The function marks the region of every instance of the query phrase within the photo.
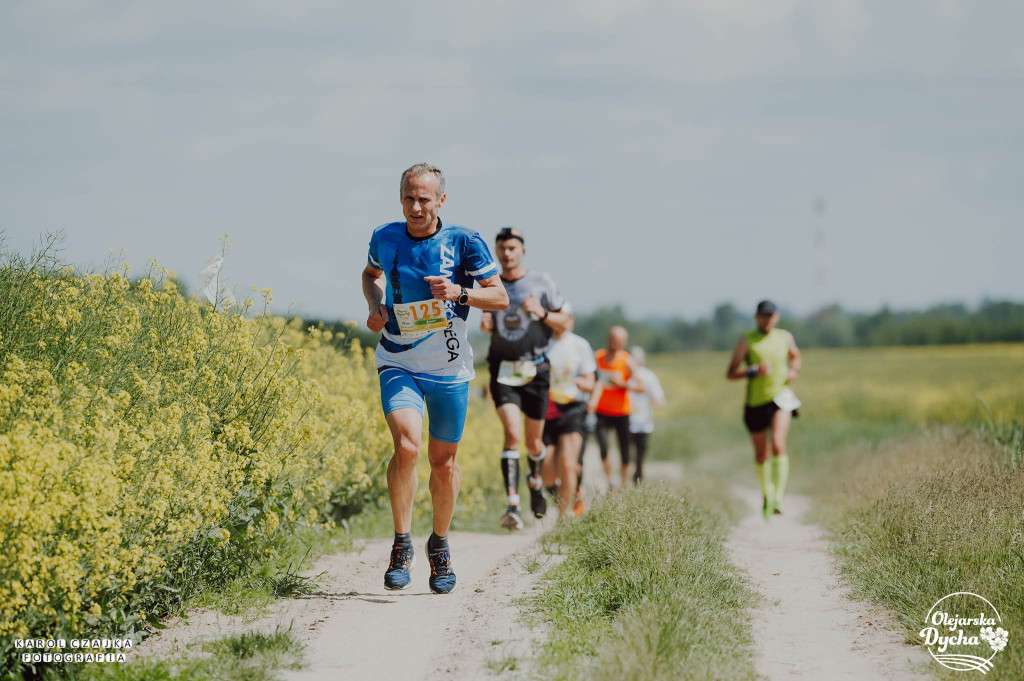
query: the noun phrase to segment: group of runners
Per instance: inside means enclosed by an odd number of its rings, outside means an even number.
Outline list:
[[[607,346],[594,353],[589,343],[574,333],[574,314],[550,275],[525,268],[526,240],[520,229],[501,227],[494,242],[497,262],[479,232],[442,222],[437,213],[446,200],[444,176],[439,168],[422,162],[404,171],[399,184],[404,220],[379,226],[372,234],[361,286],[369,308],[367,328],[382,334],[375,353],[383,409],[395,448],[386,473],[396,536],[383,582],[387,589],[408,589],[416,556],[410,536],[424,413],[429,417],[428,455],[434,524],[425,549],[430,567],[429,588],[436,593],[448,593],[457,585],[447,536],[462,480],[456,456],[463,429],[474,366],[467,325],[470,307],[482,310],[481,330],[489,335],[489,390],[505,435],[499,462],[508,504],[500,525],[512,531],[524,528],[519,493],[521,445],[526,451],[530,510],[537,519],[547,515],[546,493],[556,500],[559,516],[586,510],[581,486],[583,454],[589,423],[595,434],[610,489],[642,480],[648,438],[653,430],[653,410],[665,397],[655,375],[645,367],[642,348],[627,352],[628,333],[619,325],[609,330]],[[726,375],[749,380],[745,420],[751,432],[764,497],[765,518],[780,512],[788,465],[784,440],[795,406],[768,404],[799,371],[799,353],[790,334],[775,328],[779,312],[766,300],[758,307],[758,329],[739,340]],[[612,430],[617,441],[621,464],[616,481],[609,452]]]

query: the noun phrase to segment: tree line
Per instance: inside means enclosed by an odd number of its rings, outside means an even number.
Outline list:
[[[1024,342],[1024,304],[1010,301],[986,300],[974,311],[963,304],[944,304],[917,311],[895,311],[885,306],[872,314],[845,311],[838,305],[830,305],[804,317],[783,311],[779,326],[792,332],[801,347],[838,347],[905,346],[1001,342]],[[730,302],[717,305],[709,317],[691,320],[680,317],[662,318],[631,318],[621,304],[576,315],[576,333],[584,337],[596,348],[604,345],[609,327],[621,324],[630,331],[630,345],[641,345],[648,353],[673,352],[691,350],[727,350],[732,348],[740,335],[753,327],[752,312],[743,312]],[[359,322],[305,319],[306,326],[321,324],[338,335],[336,344],[347,345],[357,338],[364,347],[375,347],[378,336],[371,333]],[[487,339],[471,330],[471,338],[479,360],[486,354]]]
[[[1024,304],[1007,301],[986,300],[975,311],[962,304],[942,304],[920,311],[894,311],[887,307],[872,313],[849,312],[834,304],[805,316],[794,315],[783,310],[779,326],[792,332],[801,347],[844,347],[905,346],[1024,341]],[[710,317],[690,321],[679,318],[631,320],[621,305],[599,309],[589,314],[576,316],[576,332],[597,347],[604,344],[607,331],[613,324],[621,324],[630,330],[630,343],[642,346],[649,352],[670,352],[686,350],[730,350],[740,335],[753,327],[752,311],[743,313],[731,303],[717,305]]]

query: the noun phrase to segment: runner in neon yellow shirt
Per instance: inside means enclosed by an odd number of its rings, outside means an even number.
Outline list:
[[[727,378],[731,380],[748,379],[744,416],[744,421],[751,437],[755,454],[755,466],[764,497],[763,512],[765,518],[782,513],[781,502],[788,477],[789,463],[786,441],[791,422],[801,404],[787,384],[798,378],[802,362],[800,352],[790,332],[777,328],[779,313],[772,301],[764,300],[758,304],[755,316],[757,328],[741,336],[734,349],[727,372]],[[769,465],[768,460],[769,444],[773,455]]]

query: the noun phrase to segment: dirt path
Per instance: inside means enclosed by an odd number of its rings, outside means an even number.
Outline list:
[[[411,589],[395,592],[384,590],[382,581],[391,545],[390,539],[367,541],[360,552],[343,553],[322,557],[310,574],[326,571],[322,590],[307,598],[283,600],[273,605],[269,615],[253,622],[208,611],[190,614],[190,625],[180,621],[139,645],[135,655],[171,657],[195,641],[218,638],[248,630],[272,631],[279,626],[291,626],[306,649],[304,670],[284,672],[282,678],[306,681],[383,678],[400,668],[403,678],[470,679],[486,677],[487,664],[511,657],[522,657],[530,643],[531,632],[517,622],[518,611],[511,599],[528,593],[539,572],[530,575],[525,564],[538,553],[535,544],[543,528],[536,526],[514,535],[482,534],[452,532],[450,538],[458,587],[446,597],[432,594],[427,587],[429,568],[423,548],[418,545]]]
[[[901,635],[890,628],[890,618],[883,612],[872,611],[863,603],[849,600],[839,583],[837,572],[819,527],[800,522],[810,505],[806,497],[786,495],[786,514],[766,522],[761,515],[761,496],[756,490],[738,487],[733,492],[749,505],[749,513],[734,529],[727,544],[733,561],[748,572],[755,587],[765,598],[761,606],[754,614],[756,654],[756,665],[759,672],[773,681],[781,679],[860,679],[914,680],[926,678],[911,671],[912,667],[929,663],[928,656],[916,648],[901,643]]]
[[[418,544],[412,589],[394,593],[383,589],[382,578],[390,548],[390,538],[366,542],[360,551],[322,557],[309,574],[326,572],[321,591],[307,598],[282,600],[272,606],[270,614],[253,622],[209,611],[190,614],[190,624],[179,622],[139,645],[133,655],[173,657],[191,643],[250,630],[273,631],[277,626],[292,627],[306,648],[305,669],[282,673],[288,681],[382,678],[399,669],[403,678],[444,679],[493,679],[490,667],[515,658],[524,660],[542,632],[529,630],[517,621],[519,612],[512,599],[527,594],[544,569],[529,572],[529,562],[538,556],[537,538],[554,520],[553,509],[543,524],[528,524],[526,531],[514,534],[451,533],[453,564],[459,579],[457,590],[446,596],[431,595],[427,586],[428,566],[423,548]],[[787,514],[765,522],[760,514],[760,496],[750,489],[736,488],[735,493],[747,502],[751,511],[732,533],[727,545],[735,562],[746,570],[765,600],[754,615],[757,670],[770,679],[921,679],[907,670],[916,662],[928,662],[926,655],[900,642],[900,635],[888,629],[885,613],[870,612],[864,605],[845,598],[819,527],[799,522],[809,505],[805,498],[787,495]],[[589,448],[584,462],[589,502],[606,487],[596,450]],[[678,463],[650,462],[647,479],[679,480],[684,472]]]
[[[383,678],[400,669],[402,678],[457,679],[494,678],[487,666],[516,658],[523,660],[541,632],[527,630],[518,620],[519,610],[511,601],[528,593],[545,568],[529,573],[527,563],[538,556],[537,538],[556,520],[553,507],[542,525],[528,520],[526,530],[513,534],[451,533],[453,564],[459,583],[454,593],[442,597],[430,593],[427,584],[429,569],[421,540],[417,538],[417,562],[413,572],[413,588],[393,593],[381,585],[391,545],[390,538],[364,542],[360,551],[323,556],[307,574],[327,572],[319,592],[307,598],[285,599],[272,605],[269,615],[253,621],[209,611],[191,612],[188,623],[179,621],[140,644],[132,655],[172,658],[194,643],[253,630],[269,632],[280,626],[291,626],[306,648],[305,669],[281,673],[289,681]],[[585,486],[590,502],[607,487],[596,448],[588,448],[585,460]],[[676,479],[682,474],[679,464],[652,465],[648,477]]]

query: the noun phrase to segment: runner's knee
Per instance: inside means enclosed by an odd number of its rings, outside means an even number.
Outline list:
[[[784,454],[786,449],[786,436],[773,429],[770,439],[771,452],[777,455]]]
[[[395,445],[394,458],[399,466],[415,466],[419,457],[420,449],[420,443],[411,437],[403,436],[395,440]]]
[[[432,473],[443,478],[448,478],[452,477],[457,469],[456,457],[452,455],[441,457],[431,457],[430,464]]]

